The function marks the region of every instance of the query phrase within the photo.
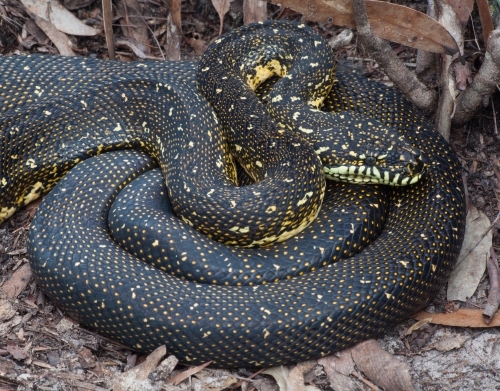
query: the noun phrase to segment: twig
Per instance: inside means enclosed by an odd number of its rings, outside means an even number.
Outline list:
[[[485,323],[489,324],[497,311],[500,303],[500,279],[498,262],[496,254],[492,247],[490,249],[490,257],[487,258],[487,268],[490,284],[490,290],[488,296],[487,302],[484,310],[483,315]]]
[[[437,97],[436,92],[428,88],[418,80],[414,73],[409,71],[401,62],[387,42],[372,35],[370,26],[366,12],[366,8],[363,0],[352,0],[353,8],[353,15],[357,28],[359,37],[362,43],[376,61],[382,66],[397,88],[404,93],[407,98],[423,111],[430,112],[436,107]]]
[[[454,64],[458,56],[448,56],[442,56],[439,80],[440,93],[439,102],[435,118],[435,127],[446,140],[449,140],[451,130],[452,120],[456,110],[455,100],[459,92],[457,85],[457,81],[453,72]],[[438,20],[451,34],[457,43],[462,53],[463,51],[463,27],[458,16],[453,7],[445,0],[436,0],[439,12]],[[459,53],[458,58],[463,61]]]
[[[491,158],[493,164],[491,165],[497,179],[498,183],[496,187],[500,190],[500,162],[498,158],[493,154],[492,153]]]
[[[493,113],[494,129],[494,138],[498,141],[500,141],[500,135],[498,130],[496,114],[494,103],[493,99],[489,99],[491,100],[492,109]],[[500,177],[498,177],[498,178],[500,182]]]
[[[360,375],[358,372],[354,371],[350,374],[355,377],[360,381],[364,383],[373,391],[376,391],[380,389],[374,384]]]
[[[483,64],[482,65],[470,86],[462,93],[458,97],[456,101],[456,108],[453,120],[453,125],[460,125],[470,120],[481,105],[485,96],[490,96],[494,91],[497,84],[500,84],[500,29],[496,29],[490,34]]]
[[[113,36],[112,23],[112,7],[111,0],[102,0],[103,16],[104,27],[105,35],[109,58],[111,60],[115,60],[115,56]]]
[[[241,386],[244,381],[248,381],[252,379],[264,371],[266,369],[261,369],[259,370],[251,375],[251,376],[243,380],[244,379],[242,379],[235,384],[228,388],[227,389],[227,390],[232,391],[236,389]]]

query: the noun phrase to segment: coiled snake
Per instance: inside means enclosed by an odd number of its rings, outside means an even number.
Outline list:
[[[6,219],[19,207],[58,185],[44,200],[31,227],[28,240],[29,257],[39,285],[66,312],[88,326],[139,351],[150,351],[162,343],[183,361],[193,363],[210,361],[217,366],[265,366],[291,363],[329,354],[377,334],[425,305],[446,279],[460,250],[464,229],[464,197],[458,160],[424,117],[412,108],[399,93],[345,71],[337,72],[337,79],[325,101],[333,75],[323,41],[308,27],[282,22],[269,22],[240,28],[219,39],[200,63],[198,83],[202,93],[212,100],[217,118],[195,88],[195,63],[118,63],[58,57],[17,57],[1,59],[0,97],[3,101],[1,118],[0,217]],[[308,226],[318,213],[324,190],[324,176],[365,183],[412,184],[404,187],[332,185],[325,204],[344,198],[349,205],[337,207],[339,214],[321,210],[317,220]],[[158,161],[167,187],[159,183],[157,170],[135,180],[135,187],[116,200],[117,194],[128,182],[156,165],[150,158],[136,151],[113,152],[82,161],[99,153],[121,148],[140,148]],[[167,203],[155,196],[169,194],[171,210],[184,221],[156,216],[143,217],[144,207],[135,194],[146,193],[149,207]],[[282,76],[269,94],[267,107],[255,100],[252,90],[273,74]],[[109,236],[106,218],[114,200],[109,226],[131,252],[172,275],[149,266],[118,247]],[[233,155],[254,184],[238,187]],[[289,241],[264,248],[241,248],[226,245],[235,243],[246,247],[282,241],[294,235]],[[123,213],[126,200],[132,200],[136,211]],[[187,268],[190,281],[174,276]],[[216,272],[207,270],[206,262],[216,263]],[[317,110],[322,104],[334,114],[325,114]],[[381,236],[365,247],[382,228]],[[314,54],[326,57],[317,63]],[[145,184],[157,184],[146,192]],[[123,219],[133,223],[124,228]],[[228,112],[237,120],[231,123]]]

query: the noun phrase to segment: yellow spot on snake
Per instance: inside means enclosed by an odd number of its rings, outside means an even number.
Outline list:
[[[317,150],[314,152],[319,155],[320,154],[329,150],[330,148],[326,146],[322,146],[324,147],[321,147]]]
[[[264,211],[267,213],[271,213],[277,210],[277,207],[274,205],[270,206]]]
[[[8,218],[13,215],[16,210],[15,206],[10,208],[6,207],[2,207],[0,210],[0,221],[2,221]]]
[[[33,168],[33,169],[37,167],[37,165],[34,159],[31,158],[27,160],[25,164],[31,168]]]
[[[303,198],[297,202],[297,206],[300,206],[306,203],[310,197],[312,197],[314,193],[311,191],[312,192],[307,192]]]
[[[43,186],[42,182],[38,182],[34,184],[32,190],[28,194],[23,197],[24,198],[23,202],[25,206],[26,205],[30,203],[32,201],[40,197],[40,191],[43,187]]]
[[[286,73],[286,67],[281,64],[278,60],[274,59],[263,65],[259,65],[254,68],[255,74],[253,75],[247,75],[247,82],[251,89],[254,90],[264,81],[268,79],[273,75],[282,76]]]
[[[301,126],[300,125],[298,129],[302,132],[306,133],[307,134],[313,133],[313,129],[311,129],[305,128]]]

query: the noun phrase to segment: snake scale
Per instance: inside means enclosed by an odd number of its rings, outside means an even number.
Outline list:
[[[40,207],[30,229],[27,251],[39,286],[67,313],[92,329],[142,352],[149,352],[162,343],[183,362],[196,363],[210,361],[220,367],[280,365],[321,357],[375,336],[424,306],[444,283],[460,251],[465,225],[464,195],[459,163],[448,145],[424,117],[397,92],[340,68],[334,77],[329,65],[324,66],[309,58],[325,44],[310,28],[286,22],[268,22],[240,28],[219,39],[200,63],[116,63],[96,60],[41,56],[1,58],[0,86],[2,139],[0,157],[0,218],[5,221],[19,207],[53,188]],[[282,76],[267,98],[275,105],[266,106],[251,99],[252,90],[271,75]],[[324,203],[337,211],[320,210],[325,184],[323,175],[345,181],[410,185],[399,187],[371,185],[328,184]],[[160,229],[159,214],[142,218],[144,208],[169,201],[168,227]],[[111,229],[123,234],[130,251],[156,267],[149,266],[116,245],[109,235],[107,217],[111,210]],[[253,184],[239,187],[234,155]],[[240,70],[246,87],[221,65],[221,59]],[[207,98],[228,96],[213,104],[217,117],[197,91],[196,83]],[[316,138],[311,123],[333,132],[325,132],[328,143]],[[136,151],[103,152],[123,148],[140,148],[154,159]],[[236,124],[226,121],[224,112],[235,110]],[[123,213],[123,202],[130,200],[137,210]],[[219,272],[207,271],[210,261],[219,265]],[[345,208],[332,206],[335,199],[347,201]],[[137,186],[117,196],[129,181]],[[187,264],[189,279],[177,276]],[[302,46],[306,52],[295,56],[288,53]],[[220,81],[226,79],[228,92],[219,91]],[[145,205],[137,199],[137,192],[147,194]],[[284,242],[261,248],[244,248],[273,242]],[[132,220],[131,227],[124,228],[120,219]],[[228,45],[229,53],[219,52],[218,45]],[[164,234],[164,243],[148,234]],[[248,44],[252,48],[245,57],[240,54]],[[313,136],[311,144],[304,142],[304,134]],[[300,87],[296,74],[307,77]],[[336,78],[331,88],[324,80]],[[294,164],[299,161],[305,164],[305,171]],[[326,69],[326,74],[317,75],[317,68]],[[252,109],[240,102],[248,99]],[[170,201],[159,197],[168,193]]]

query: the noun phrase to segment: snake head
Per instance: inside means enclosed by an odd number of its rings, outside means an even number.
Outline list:
[[[349,120],[342,123],[341,128],[332,133],[332,138],[329,142],[329,148],[323,143],[316,151],[322,160],[326,177],[333,180],[363,184],[380,184],[396,186],[410,185],[418,182],[427,170],[429,164],[427,157],[414,147],[396,130],[391,128],[372,118],[356,116],[342,113],[344,118]],[[337,146],[332,150],[331,145]]]

